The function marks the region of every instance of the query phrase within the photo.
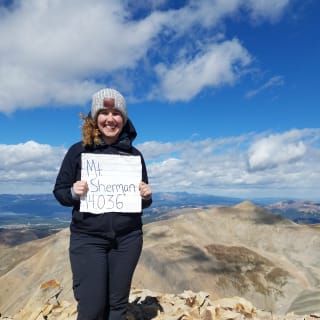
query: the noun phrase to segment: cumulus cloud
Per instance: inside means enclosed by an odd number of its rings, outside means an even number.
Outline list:
[[[157,65],[157,72],[161,82],[162,94],[170,100],[189,100],[196,95],[205,87],[215,87],[227,84],[233,84],[237,79],[239,75],[239,67],[247,66],[250,62],[250,56],[244,47],[236,39],[231,41],[226,41],[220,44],[210,45],[205,52],[201,53],[191,61],[184,60],[180,59],[178,63],[169,67],[162,65]]]
[[[149,181],[155,192],[164,191],[176,192],[181,191],[251,198],[258,197],[294,197],[319,199],[318,185],[320,178],[320,129],[305,129],[303,130],[292,130],[280,133],[270,133],[266,132],[216,139],[211,138],[197,141],[156,142],[152,140],[136,146],[144,155],[148,169]],[[39,192],[51,193],[61,162],[66,151],[64,147],[56,147],[40,144],[34,141],[30,141],[17,145],[0,145],[0,193],[32,193]]]
[[[156,190],[169,191],[184,191],[246,197],[294,197],[318,199],[318,181],[320,177],[320,151],[319,147],[320,129],[305,129],[303,130],[291,130],[286,132],[274,134],[267,133],[251,134],[225,139],[208,139],[200,141],[180,141],[174,144],[170,144],[170,149],[164,147],[161,155],[161,142],[140,145],[146,154],[151,184]],[[148,156],[148,149],[152,153],[154,149],[158,150],[157,159]]]
[[[302,140],[303,138],[303,131],[293,130],[283,134],[276,134],[260,139],[252,144],[249,150],[248,155],[248,162],[250,170],[263,170],[281,165],[281,164],[290,163],[297,161],[302,158],[306,155],[307,149],[306,143]]]
[[[49,145],[41,144],[34,141],[27,141],[27,142],[15,145],[0,145],[0,193],[36,193],[51,192],[59,167],[66,150],[62,147],[53,147]]]
[[[282,13],[284,8],[289,4],[289,0],[248,0],[247,3],[248,9],[251,13],[251,17],[256,21],[261,18],[263,18],[274,22],[275,21],[279,18]]]
[[[129,23],[126,19],[121,2],[117,1],[106,2],[95,0],[90,2],[81,0],[67,2],[60,0],[53,1],[31,0],[27,2],[21,1],[14,10],[10,10],[2,13],[0,25],[0,53],[2,57],[0,67],[0,110],[10,111],[18,106],[23,107],[52,103],[82,103],[99,85],[96,79],[119,68],[127,68],[133,66],[144,53],[150,41],[161,23],[156,17]]]
[[[178,150],[180,150],[179,145],[178,147],[176,143],[168,142],[164,143],[155,141],[147,141],[142,144],[138,145],[141,152],[143,152],[144,156],[148,159],[159,159],[159,158],[164,156],[165,157],[169,154]]]
[[[143,69],[153,63],[152,59],[157,55],[161,56],[163,63],[156,68],[157,74],[151,75],[160,82],[163,92],[162,97],[172,100],[183,99],[190,99],[205,87],[216,86],[233,83],[241,73],[239,66],[245,67],[250,61],[248,51],[236,40],[217,41],[221,32],[217,26],[227,17],[242,13],[245,7],[251,17],[271,18],[281,15],[288,3],[284,0],[264,1],[246,1],[242,0],[224,1],[191,1],[179,7],[173,7],[169,1],[152,2],[149,7],[144,4],[146,13],[138,16],[139,2],[133,7],[129,1],[108,0],[108,2],[101,0],[86,1],[82,0],[31,0],[27,1],[13,0],[10,9],[0,4],[0,111],[9,113],[18,108],[32,108],[57,104],[66,105],[84,104],[93,92],[102,86],[103,80],[116,85],[124,92],[128,86],[120,87],[122,83],[116,83],[120,73],[130,70],[141,75],[147,72],[155,72]],[[188,41],[181,41],[182,37],[192,35],[194,29],[211,30],[209,39],[207,31],[197,33],[197,45],[190,50]],[[181,62],[173,61],[177,46],[182,45],[189,53],[188,57],[183,56]],[[188,78],[187,86],[183,88],[183,78],[174,76],[169,70],[172,68]],[[199,71],[198,84],[194,87],[193,74]],[[166,43],[166,38],[170,38],[170,43]],[[214,62],[219,58],[219,66]],[[149,59],[149,63],[141,63]]]

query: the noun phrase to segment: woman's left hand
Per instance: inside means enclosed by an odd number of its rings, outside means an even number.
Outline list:
[[[142,181],[141,181],[139,185],[139,188],[141,197],[146,198],[151,196],[152,194],[152,190],[150,186],[146,183]]]

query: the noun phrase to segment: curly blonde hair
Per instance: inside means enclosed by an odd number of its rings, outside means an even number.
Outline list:
[[[92,117],[84,115],[86,114],[80,113],[80,117],[81,117],[83,121],[82,128],[82,141],[84,146],[92,146],[92,145],[101,143],[100,131],[99,130],[94,119],[90,118]]]

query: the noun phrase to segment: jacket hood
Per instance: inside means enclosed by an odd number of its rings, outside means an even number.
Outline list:
[[[116,144],[123,144],[123,143],[127,144],[131,146],[133,142],[137,135],[136,129],[130,119],[129,118],[124,126],[122,131]]]
[[[128,119],[123,129],[121,136],[122,136],[123,132],[124,134],[125,132],[132,143],[135,138],[136,138],[137,134],[137,132],[131,120],[129,119]]]

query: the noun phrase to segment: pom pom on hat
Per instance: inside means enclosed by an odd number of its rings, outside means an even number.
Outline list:
[[[125,99],[117,90],[109,88],[107,88],[99,91],[95,93],[92,97],[91,113],[91,117],[95,120],[97,115],[100,110],[105,108],[104,101],[106,99],[114,99],[114,108],[119,111],[122,115],[124,120],[124,125],[127,121],[127,117],[128,118],[127,114],[126,103]]]

